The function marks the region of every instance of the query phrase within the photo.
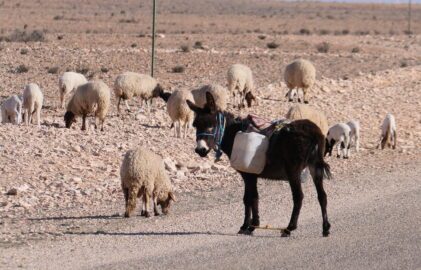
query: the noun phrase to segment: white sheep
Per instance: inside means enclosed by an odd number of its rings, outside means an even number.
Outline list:
[[[298,59],[287,65],[285,69],[284,76],[285,81],[289,90],[286,95],[289,97],[289,101],[293,101],[294,94],[298,94],[298,102],[301,102],[300,93],[299,89],[302,89],[303,95],[303,99],[304,103],[308,103],[308,98],[309,90],[313,85],[315,81],[316,75],[316,69],[310,61],[302,59]],[[297,88],[297,93],[295,88]]]
[[[323,112],[316,109],[309,105],[303,104],[296,104],[291,107],[288,111],[285,118],[293,120],[306,119],[307,119],[311,121],[317,125],[320,129],[324,136],[326,136],[328,132],[328,124],[326,116]]]
[[[358,121],[356,120],[352,120],[346,123],[351,128],[351,132],[350,139],[349,147],[351,147],[351,145],[355,145],[356,151],[359,152],[359,148],[360,132],[360,125]]]
[[[181,128],[184,127],[184,134],[183,138],[186,138],[187,134],[187,130],[192,127],[192,123],[194,119],[194,113],[188,106],[186,102],[188,100],[194,103],[194,98],[191,91],[185,90],[175,90],[169,97],[167,103],[167,111],[174,125],[174,136],[180,138],[181,136]]]
[[[66,96],[73,92],[75,92],[78,86],[79,86],[88,82],[87,81],[86,77],[82,74],[74,72],[65,72],[60,76],[59,80],[60,102],[60,107],[64,109]]]
[[[377,147],[378,149],[381,145],[381,149],[384,149],[386,145],[388,147],[392,146],[392,149],[396,149],[397,140],[396,127],[395,117],[391,114],[387,114],[385,118],[381,127],[381,134],[380,141]]]
[[[121,183],[125,199],[125,217],[130,217],[136,207],[136,197],[143,197],[143,202],[141,215],[143,216],[150,217],[150,200],[152,197],[155,215],[159,215],[157,206],[160,205],[163,213],[167,214],[169,210],[171,201],[175,201],[172,184],[165,170],[164,162],[160,156],[145,148],[138,148],[138,149],[128,151],[125,156],[120,169]]]
[[[208,84],[210,85],[205,85],[197,89],[191,91],[192,94],[194,99],[194,103],[198,106],[203,108],[205,106],[206,102],[206,92],[207,92],[211,93],[214,98],[217,110],[221,110],[222,111],[226,110],[227,106],[227,99],[228,101],[227,91],[225,88],[217,84]]]
[[[22,103],[21,99],[16,95],[12,95],[12,96],[5,100],[2,105],[1,107],[2,119],[2,123],[8,123],[19,124],[21,123]]]
[[[37,125],[40,126],[40,115],[43,103],[43,95],[40,88],[37,84],[33,83],[29,83],[31,84],[26,85],[24,90],[23,97],[23,103],[22,107],[24,114],[24,121],[26,125],[33,122],[33,117],[36,112],[36,117]]]
[[[347,124],[343,123],[339,123],[331,127],[330,128],[327,134],[326,141],[326,143],[325,156],[328,152],[330,157],[331,156],[334,145],[337,144],[337,156],[339,159],[340,155],[340,150],[342,147],[343,154],[343,158],[348,160],[349,156],[349,148],[351,129]]]
[[[253,96],[254,84],[253,77],[251,69],[247,66],[242,64],[233,64],[228,70],[227,74],[228,86],[228,90],[233,94],[234,100],[234,107],[236,104],[240,108],[244,107],[244,100],[246,100],[249,108],[250,106],[251,108],[252,100],[257,101],[254,95]]]
[[[120,114],[120,103],[123,98],[124,101],[129,112],[130,108],[127,101],[133,97],[138,96],[146,102],[148,111],[149,111],[149,106],[148,101],[153,98],[158,97],[163,90],[160,84],[152,77],[148,75],[132,72],[125,72],[125,73],[118,75],[115,81],[114,86],[114,90],[115,96],[117,100],[117,109]]]
[[[105,83],[100,80],[94,80],[86,83],[78,87],[74,95],[70,101],[67,106],[67,111],[64,116],[66,128],[71,128],[72,123],[76,122],[76,116],[81,115],[83,120],[82,121],[82,130],[86,130],[86,118],[88,114],[93,113],[95,114],[95,128],[97,128],[96,119],[97,117],[101,123],[101,131],[103,131],[105,118],[109,108],[110,104],[110,89]]]

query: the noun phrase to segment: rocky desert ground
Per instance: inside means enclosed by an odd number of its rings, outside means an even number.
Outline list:
[[[194,153],[194,130],[187,139],[174,138],[164,101],[157,99],[151,111],[147,112],[138,99],[131,100],[132,112],[117,116],[114,95],[103,133],[91,127],[82,133],[80,120],[70,129],[64,128],[64,110],[59,108],[58,76],[68,70],[83,72],[87,77],[101,79],[112,87],[115,77],[125,71],[150,73],[151,35],[151,1],[111,1],[53,0],[22,1],[12,0],[0,2],[0,84],[1,102],[14,93],[21,95],[26,84],[32,82],[39,84],[44,94],[44,104],[41,116],[41,126],[0,124],[0,248],[7,257],[0,256],[0,268],[54,269],[54,265],[41,264],[43,256],[32,252],[66,241],[76,244],[87,230],[101,234],[106,229],[126,226],[151,231],[155,225],[165,230],[163,224],[188,222],[185,217],[211,208],[218,213],[220,205],[235,203],[237,211],[226,210],[234,220],[230,228],[222,227],[234,234],[239,228],[243,212],[241,207],[242,179],[230,166],[226,158],[215,164],[212,157],[202,159]],[[240,117],[252,113],[271,119],[282,119],[291,105],[284,96],[287,90],[282,75],[284,66],[296,58],[304,58],[313,62],[317,70],[317,83],[311,90],[310,104],[326,113],[330,125],[355,119],[361,123],[361,152],[351,151],[350,160],[327,158],[335,178],[327,183],[328,199],[333,198],[332,208],[342,212],[335,203],[335,197],[346,208],[345,200],[351,205],[369,198],[382,198],[407,187],[419,193],[421,154],[421,5],[413,5],[411,33],[407,32],[407,5],[360,4],[227,0],[208,1],[174,0],[158,2],[157,22],[156,77],[167,91],[190,89],[209,83],[218,83],[226,87],[226,71],[231,64],[244,63],[253,69],[259,105],[239,111],[229,104],[229,110]],[[129,220],[121,219],[124,207],[119,176],[119,169],[124,152],[142,145],[162,155],[179,199],[171,215],[146,221],[140,216]],[[387,113],[395,114],[398,132],[398,146],[396,150],[377,150],[381,123]],[[290,191],[286,184],[263,182],[262,188],[280,186],[284,204],[290,205]],[[421,265],[419,258],[409,267]],[[174,72],[174,67],[182,67],[182,72]],[[31,255],[21,255],[28,247]],[[165,236],[155,234],[162,242]],[[288,214],[282,222],[286,225]]]

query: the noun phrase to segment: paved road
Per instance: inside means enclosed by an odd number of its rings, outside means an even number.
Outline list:
[[[31,247],[17,247],[2,250],[9,260],[4,268],[15,268],[18,264],[21,268],[38,269],[234,269],[421,269],[421,167],[416,164],[398,172],[381,175],[369,171],[350,179],[336,179],[326,183],[329,197],[328,209],[332,228],[330,237],[323,239],[320,211],[312,183],[304,184],[305,199],[298,230],[289,238],[281,238],[278,232],[270,231],[257,231],[254,236],[240,236],[235,233],[241,224],[242,218],[241,187],[232,188],[205,193],[200,197],[181,196],[179,202],[170,216],[147,219],[136,217],[128,220],[123,218],[89,220],[86,226],[81,225],[64,235],[62,241],[34,242]],[[291,209],[291,199],[288,185],[277,182],[260,183],[262,224],[287,224]]]

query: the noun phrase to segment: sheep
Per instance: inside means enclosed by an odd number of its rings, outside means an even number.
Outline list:
[[[356,120],[352,120],[346,123],[351,129],[351,131],[349,147],[352,145],[350,144],[355,144],[356,151],[359,152],[359,148],[360,132],[360,126],[358,121]]]
[[[16,95],[12,95],[12,96],[5,100],[2,105],[1,107],[2,119],[2,123],[11,123],[19,125],[21,122],[22,102],[20,98]]]
[[[350,141],[351,129],[347,124],[343,123],[339,123],[329,128],[326,139],[326,142],[325,157],[328,152],[330,157],[332,154],[332,150],[335,144],[337,144],[337,158],[340,158],[340,150],[342,147],[343,154],[343,158],[348,160],[349,156],[349,145]]]
[[[181,136],[181,127],[183,126],[184,130],[184,134],[183,138],[186,138],[188,129],[191,128],[194,117],[194,113],[188,106],[186,102],[187,100],[194,101],[194,97],[191,91],[185,90],[175,90],[169,97],[167,103],[167,111],[174,125],[174,136],[180,138]]]
[[[327,135],[328,131],[328,126],[327,119],[324,113],[314,108],[309,105],[301,104],[296,104],[289,109],[286,115],[286,118],[292,120],[307,119],[311,121],[317,125],[325,136]]]
[[[395,117],[391,114],[387,114],[385,118],[381,127],[381,134],[380,141],[377,147],[378,148],[384,149],[387,145],[389,148],[392,144],[392,149],[396,149],[397,139],[396,128]]]
[[[311,62],[303,59],[299,59],[287,65],[285,69],[284,76],[285,81],[289,90],[287,93],[290,102],[293,101],[293,97],[296,93],[295,88],[299,89],[301,88],[303,92],[303,97],[304,103],[308,104],[308,94],[309,90],[313,85],[315,81],[316,74],[316,70]],[[298,91],[298,102],[302,102]]]
[[[87,81],[86,77],[82,74],[74,72],[65,72],[60,76],[59,80],[60,102],[60,106],[63,110],[65,107],[65,100],[66,96],[70,94],[71,92],[75,92],[78,86],[79,86],[88,82]]]
[[[244,107],[244,100],[246,100],[249,108],[252,104],[252,100],[257,101],[256,97],[253,94],[254,87],[254,83],[251,69],[247,66],[240,64],[234,64],[229,68],[227,73],[228,87],[229,92],[233,93],[234,103],[234,107],[236,104],[240,108]]]
[[[210,85],[205,85],[197,89],[191,91],[192,94],[194,99],[194,103],[198,106],[203,108],[206,103],[206,92],[210,92],[214,98],[216,107],[217,109],[222,111],[226,110],[227,106],[227,92],[225,88],[217,84],[208,84]]]
[[[127,101],[133,97],[137,96],[141,97],[142,101],[145,100],[149,112],[149,106],[148,101],[154,98],[159,96],[163,89],[159,83],[152,77],[148,75],[131,72],[125,72],[125,73],[118,75],[115,81],[114,86],[114,93],[117,100],[117,109],[120,114],[120,103],[122,99],[124,100],[127,108],[130,113],[130,108]]]
[[[143,197],[143,203],[141,215],[146,217],[150,217],[150,198],[152,198],[154,207],[154,214],[159,215],[157,205],[160,205],[163,213],[167,214],[170,208],[171,200],[175,202],[175,197],[173,192],[173,188],[169,178],[165,170],[164,163],[160,156],[145,148],[139,148],[137,149],[128,151],[125,155],[120,169],[121,183],[125,199],[125,217],[130,217],[136,207],[136,197]]]
[[[39,86],[38,85],[34,83],[29,83],[31,84],[26,85],[24,90],[23,97],[23,104],[22,106],[24,114],[24,121],[26,125],[33,122],[33,117],[36,112],[37,120],[37,125],[40,126],[40,115],[43,103],[43,95]]]
[[[64,119],[66,128],[71,128],[72,123],[76,122],[75,117],[82,114],[82,130],[86,130],[86,116],[91,113],[95,113],[95,128],[97,128],[96,119],[97,117],[101,122],[101,131],[105,130],[104,129],[104,125],[105,117],[108,111],[110,103],[110,89],[105,83],[100,80],[94,80],[86,83],[78,87],[74,95],[70,101],[67,106],[67,111],[64,116]]]

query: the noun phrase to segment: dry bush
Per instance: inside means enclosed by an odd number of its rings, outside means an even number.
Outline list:
[[[183,52],[190,52],[190,49],[188,45],[182,45],[181,47],[180,45],[180,50]]]
[[[326,53],[328,52],[330,48],[330,44],[327,42],[323,42],[319,44],[316,47],[318,52],[322,53]]]
[[[185,67],[183,66],[176,66],[172,68],[172,72],[175,73],[183,73],[185,71]]]
[[[44,32],[39,30],[35,30],[31,32],[28,32],[16,29],[10,36],[6,37],[0,37],[0,41],[5,40],[3,41],[10,42],[43,42],[47,41],[46,37]]]
[[[53,74],[57,74],[59,70],[60,69],[56,66],[54,67],[52,67],[48,69],[48,73]]]
[[[22,64],[20,65],[16,68],[16,73],[25,73],[29,71],[29,67],[28,67],[25,65]]]
[[[275,42],[269,42],[271,43],[267,43],[267,47],[271,49],[275,49],[279,47],[279,44]]]

